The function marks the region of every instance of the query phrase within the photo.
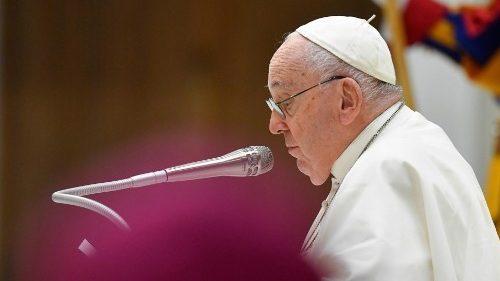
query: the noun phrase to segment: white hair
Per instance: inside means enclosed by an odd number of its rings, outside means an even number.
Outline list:
[[[363,96],[368,103],[383,103],[394,98],[395,96],[402,97],[402,87],[398,85],[394,85],[377,79],[359,70],[348,64],[330,52],[308,40],[307,40],[304,57],[306,66],[321,75],[322,79],[326,79],[334,75],[344,76],[352,78],[359,84]],[[294,32],[287,35],[285,41],[299,33]]]

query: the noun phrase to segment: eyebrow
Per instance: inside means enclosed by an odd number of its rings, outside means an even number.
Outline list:
[[[272,81],[271,84],[267,87],[270,88],[282,88],[283,86],[283,82],[276,80]]]
[[[278,80],[274,80],[268,85],[264,86],[269,89],[274,89],[276,88],[289,91],[292,87],[292,83],[282,82],[284,81]]]
[[[270,84],[265,86],[268,90],[268,94],[274,99],[271,93],[270,89],[274,89],[278,91],[275,93],[277,102],[278,101],[280,101],[290,97],[293,94],[289,93],[292,91],[293,85],[293,81],[285,81],[277,79],[273,80],[272,80]]]

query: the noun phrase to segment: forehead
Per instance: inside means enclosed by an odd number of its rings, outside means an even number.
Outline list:
[[[290,38],[283,43],[273,56],[269,65],[268,82],[268,86],[271,90],[276,89],[284,89],[284,90],[293,88],[298,79],[306,74],[306,70],[304,57],[305,53],[305,39],[304,39],[297,35]]]

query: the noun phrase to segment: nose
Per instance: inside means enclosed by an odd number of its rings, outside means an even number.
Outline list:
[[[273,134],[282,134],[283,132],[288,130],[288,127],[285,120],[284,120],[274,111],[272,111],[271,116],[269,122],[269,131]]]

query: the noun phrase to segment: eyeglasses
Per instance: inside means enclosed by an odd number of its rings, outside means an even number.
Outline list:
[[[287,98],[279,102],[275,102],[272,98],[269,98],[266,102],[268,106],[271,110],[272,111],[274,110],[282,119],[286,119],[286,115],[284,113],[285,111],[279,105],[290,100],[314,88],[321,85],[334,80],[346,78],[343,76],[333,76],[331,77],[312,86],[306,89]]]

